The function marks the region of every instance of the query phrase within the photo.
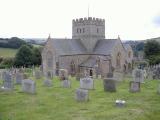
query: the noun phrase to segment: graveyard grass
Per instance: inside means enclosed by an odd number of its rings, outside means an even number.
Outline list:
[[[7,57],[14,57],[17,51],[17,49],[5,48],[0,48],[0,56]]]
[[[141,93],[130,93],[128,89],[129,89],[129,82],[128,80],[132,78],[126,78],[125,80],[118,84],[117,92],[115,93],[104,92],[102,80],[95,80],[95,90],[89,90],[89,96],[90,100],[87,102],[77,102],[74,98],[75,94],[75,90],[79,87],[79,81],[76,81],[74,77],[71,80],[72,84],[71,88],[60,88],[60,82],[58,78],[54,78],[54,87],[43,87],[43,79],[36,80],[37,89],[37,93],[34,95],[23,93],[22,94],[20,85],[15,85],[14,92],[0,92],[0,120],[160,120],[160,95],[157,94],[157,88],[158,80],[146,81],[144,82],[146,83],[141,85]],[[126,106],[123,108],[119,108],[115,106],[115,99],[122,99],[126,101]]]

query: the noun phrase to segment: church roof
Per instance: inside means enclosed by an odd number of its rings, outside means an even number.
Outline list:
[[[123,45],[126,51],[127,50],[131,48],[131,46],[129,44],[125,43]]]
[[[57,39],[53,38],[55,39],[50,39],[51,41],[51,43],[56,51],[57,54],[60,55],[70,55],[83,54],[87,54],[87,50],[86,49],[79,39]],[[92,53],[89,54],[92,54],[107,55],[111,54],[113,48],[117,40],[118,39],[101,39],[103,40],[98,40]]]
[[[104,40],[99,40],[96,45],[94,50],[94,54],[100,54],[107,55],[111,54],[112,50],[114,46],[117,41],[117,39],[102,39]]]
[[[96,59],[95,59],[91,57],[90,57],[85,61],[83,62],[78,66],[83,67],[87,67],[92,68],[95,64],[96,66]]]
[[[85,48],[82,44],[79,39],[51,39],[52,43],[53,47],[54,45],[54,49],[55,49],[57,54],[60,55],[71,55],[78,54],[82,54],[86,53],[86,49]]]

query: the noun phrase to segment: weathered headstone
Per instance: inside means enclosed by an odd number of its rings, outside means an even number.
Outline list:
[[[65,80],[61,81],[61,86],[64,88],[70,88],[71,86],[71,82],[68,80]]]
[[[24,92],[34,94],[36,91],[36,85],[35,81],[27,79],[23,79],[25,80],[22,80],[22,92]]]
[[[11,90],[14,88],[14,82],[12,78],[12,75],[8,72],[6,72],[4,78],[3,82],[3,86],[2,86],[4,89]]]
[[[140,82],[130,81],[130,92],[140,92]]]
[[[35,77],[36,79],[40,79],[42,74],[43,73],[39,70],[36,70],[35,73]]]
[[[23,77],[23,73],[17,73],[16,76],[16,84],[21,84],[23,79],[25,79]]]
[[[104,83],[104,91],[112,92],[116,92],[116,79],[114,78],[104,78],[103,85]]]
[[[143,70],[139,69],[134,69],[132,74],[133,80],[134,82],[138,82],[143,83],[144,81],[144,75]]]
[[[50,87],[53,86],[52,80],[46,79],[45,81],[44,79],[44,83],[43,81],[44,86]]]
[[[94,80],[91,78],[87,77],[85,78],[81,78],[80,81],[80,88],[85,89],[94,89]]]
[[[79,102],[88,101],[89,99],[89,97],[88,90],[81,89],[77,89],[76,92],[75,99]]]
[[[65,69],[61,69],[60,68],[59,73],[60,80],[67,80],[68,78],[68,71]]]
[[[121,72],[116,72],[115,70],[113,77],[119,81],[122,81],[123,79],[124,74]]]

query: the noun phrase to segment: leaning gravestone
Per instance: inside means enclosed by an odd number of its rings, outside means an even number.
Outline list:
[[[65,80],[61,81],[61,86],[64,88],[70,88],[71,86],[71,82],[68,80]]]
[[[139,92],[140,90],[140,82],[138,82],[130,81],[130,92]]]
[[[53,86],[52,80],[46,79],[45,81],[44,79],[44,83],[43,81],[44,86],[50,87]]]
[[[81,78],[80,81],[80,88],[83,89],[94,89],[94,80],[91,78],[87,77],[85,78]]]
[[[144,81],[144,75],[143,70],[139,69],[134,69],[132,74],[133,80],[131,81],[143,83]]]
[[[16,76],[16,84],[21,84],[23,79],[24,79],[23,74],[24,73],[17,73]]]
[[[22,80],[22,92],[24,92],[34,94],[36,91],[36,85],[35,81],[27,79],[23,79],[25,80]]]
[[[6,72],[4,77],[2,89],[7,90],[12,90],[14,87],[14,82],[12,78],[12,75],[8,72]]]
[[[116,79],[114,78],[104,78],[103,85],[104,83],[104,91],[112,92],[116,92]]]
[[[79,102],[88,101],[89,99],[89,97],[88,90],[81,89],[77,89],[76,92],[75,99]]]

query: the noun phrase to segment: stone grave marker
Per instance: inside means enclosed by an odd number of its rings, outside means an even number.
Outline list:
[[[36,70],[35,73],[35,77],[36,79],[40,79],[41,77],[42,72],[40,70]]]
[[[8,72],[6,72],[4,77],[2,89],[7,90],[12,90],[14,87],[14,82],[12,78],[12,75]]]
[[[123,80],[123,75],[124,77],[123,73],[119,72],[117,72],[115,71],[113,75],[113,76],[116,80],[121,81]]]
[[[16,76],[16,84],[21,84],[23,79],[24,79],[23,74],[24,73],[17,73]]]
[[[140,92],[140,82],[130,81],[130,92]]]
[[[85,78],[81,78],[80,81],[80,88],[83,89],[94,89],[94,80],[91,78],[87,77]]]
[[[68,80],[68,71],[65,69],[61,69],[60,68],[59,73],[60,80]]]
[[[116,92],[116,81],[118,81],[114,78],[104,78],[103,85],[104,83],[104,91],[112,92]]]
[[[34,94],[36,93],[36,85],[35,81],[27,79],[23,79],[25,80],[22,80],[22,92],[24,92]]]
[[[132,81],[143,83],[144,83],[144,75],[143,70],[139,69],[134,69],[132,74],[133,80]]]
[[[53,86],[52,80],[46,79],[45,81],[44,79],[44,83],[43,81],[44,86],[50,87]]]
[[[61,86],[64,88],[70,88],[71,86],[71,82],[68,80],[65,80],[61,81]]]
[[[76,89],[76,93],[75,98],[78,102],[82,102],[90,100],[89,99],[89,95],[88,90],[80,89]]]

